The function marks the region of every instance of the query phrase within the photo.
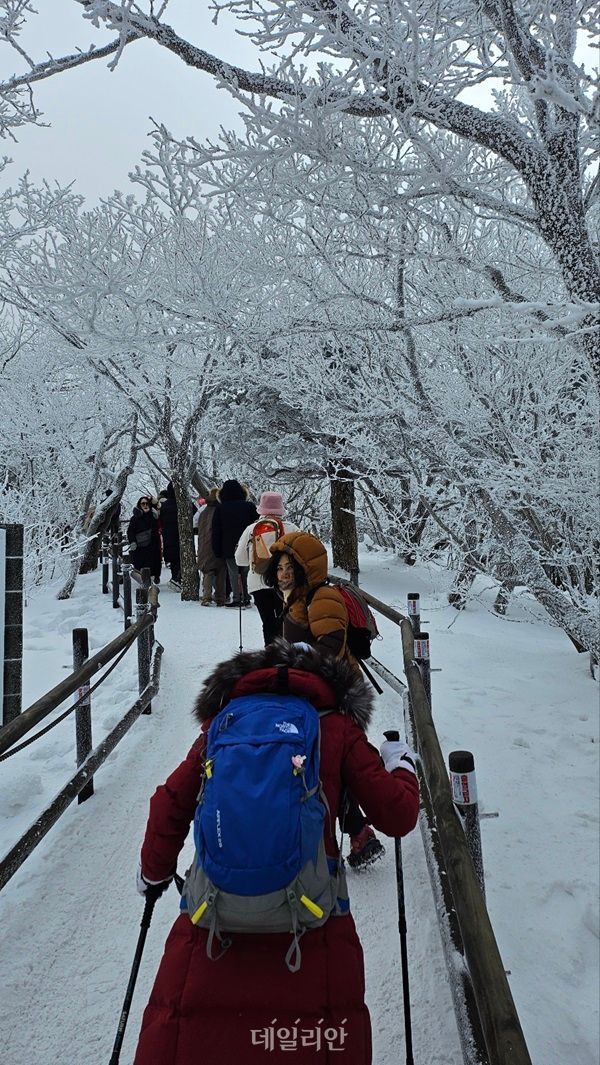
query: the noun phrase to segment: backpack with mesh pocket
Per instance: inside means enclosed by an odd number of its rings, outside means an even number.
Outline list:
[[[249,545],[249,557],[252,570],[261,576],[267,569],[272,557],[270,550],[271,546],[279,539],[285,535],[284,525],[277,517],[265,517],[255,523],[250,536]]]
[[[349,911],[342,860],[329,858],[325,852],[323,828],[328,811],[319,776],[320,750],[320,714],[306,699],[290,694],[258,693],[234,698],[216,715],[208,729],[204,772],[194,823],[195,857],[186,878],[181,905],[195,925],[209,930],[206,950],[210,959],[220,957],[231,943],[230,933],[291,933],[292,939],[284,960],[292,973],[301,968],[300,938],[304,931],[322,925],[331,915]]]

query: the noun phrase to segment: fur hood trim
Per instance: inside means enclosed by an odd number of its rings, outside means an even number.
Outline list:
[[[219,664],[206,680],[194,706],[194,715],[200,723],[214,716],[229,701],[236,682],[242,677],[256,670],[282,665],[317,675],[329,684],[334,694],[338,711],[352,717],[365,732],[369,724],[373,709],[373,698],[371,690],[353,668],[345,662],[324,654],[315,648],[290,643],[283,639],[278,639],[262,650],[237,653],[233,658]]]

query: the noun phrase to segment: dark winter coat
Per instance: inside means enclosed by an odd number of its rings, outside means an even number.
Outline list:
[[[160,510],[160,522],[163,544],[163,553],[164,559],[167,564],[178,560],[180,555],[180,545],[177,507],[173,485],[169,482],[165,495],[162,499]]]
[[[161,567],[161,543],[158,520],[155,512],[151,509],[145,512],[136,506],[133,510],[133,514],[127,529],[127,537],[129,544],[136,543],[135,549],[129,551],[130,556],[136,569],[140,570],[145,567],[150,568],[152,576],[160,577]]]
[[[290,942],[289,934],[235,934],[231,948],[215,962],[206,955],[207,931],[193,925],[185,913],[178,917],[171,931],[144,1017],[134,1065],[251,1065],[255,1061],[289,1065],[290,1054],[277,1040],[271,1050],[252,1033],[296,1028],[300,1065],[321,1065],[343,1061],[344,1065],[371,1065],[370,1019],[364,1000],[363,956],[352,915],[331,916],[321,928],[305,932],[301,942],[302,966],[295,974],[288,970],[283,959]],[[277,689],[281,679],[277,664],[287,665],[289,690],[310,699],[316,707],[337,707],[337,711],[321,718],[321,778],[330,811],[338,811],[345,786],[351,790],[376,828],[395,837],[411,831],[417,820],[419,803],[416,776],[401,768],[388,775],[376,749],[369,744],[364,731],[371,715],[371,694],[346,663],[277,641],[262,651],[243,653],[220,665],[208,679],[195,707],[202,732],[182,764],[154,794],[141,857],[143,875],[156,882],[171,875],[195,810],[203,764],[205,734],[212,717],[232,696]],[[299,1041],[327,1028],[346,1032],[341,1059],[322,1042],[321,1048]],[[339,852],[332,833],[335,817],[326,818],[325,848],[333,858]],[[257,847],[263,829],[257,824]]]
[[[220,505],[216,510],[212,526],[212,545],[214,554],[221,559],[234,558],[237,545],[243,531],[250,524],[258,520],[259,516],[255,506],[248,498],[248,492],[235,480],[225,482],[218,494]]]
[[[209,498],[198,520],[197,533],[198,537],[197,546],[197,560],[198,568],[204,573],[218,571],[224,564],[223,559],[217,558],[214,552],[212,544],[212,530],[215,514],[220,505],[216,498]]]

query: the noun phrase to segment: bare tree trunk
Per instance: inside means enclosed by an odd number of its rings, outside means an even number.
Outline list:
[[[72,559],[68,576],[57,594],[57,599],[62,601],[70,598],[76,583],[77,577],[79,573],[80,557],[79,554]]]
[[[348,571],[352,581],[358,583],[359,566],[358,557],[358,541],[355,511],[355,475],[346,470],[331,466],[330,471],[330,497],[332,528],[332,543],[333,565]]]
[[[110,506],[108,510],[98,508],[91,521],[87,530],[89,538],[84,547],[79,568],[79,574],[83,574],[97,570],[102,538],[109,530],[114,515],[120,503],[123,493],[121,493],[114,502],[110,500]]]
[[[181,601],[199,601],[199,579],[194,542],[192,520],[192,507],[188,492],[186,476],[179,471],[170,470],[170,477],[176,497],[179,536],[181,569]]]

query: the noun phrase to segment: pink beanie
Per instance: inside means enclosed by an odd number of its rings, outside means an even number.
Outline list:
[[[279,492],[264,491],[261,495],[257,508],[258,513],[262,515],[271,515],[283,517],[285,510],[282,496]]]

